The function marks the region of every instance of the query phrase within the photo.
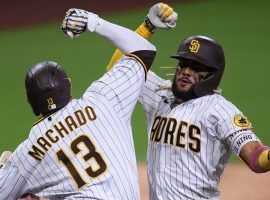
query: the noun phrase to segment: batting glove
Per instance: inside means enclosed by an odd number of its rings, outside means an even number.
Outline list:
[[[66,13],[66,15],[63,21],[61,29],[68,37],[73,38],[78,36],[82,33],[86,31],[87,29],[91,32],[95,31],[96,25],[97,27],[99,17],[95,14],[81,9],[71,8],[73,9],[69,9]]]
[[[178,14],[168,5],[163,3],[158,3],[151,7],[147,16],[144,23],[146,27],[150,32],[155,32],[153,31],[157,28],[164,29],[168,29],[175,28],[176,26],[176,22],[178,18]]]

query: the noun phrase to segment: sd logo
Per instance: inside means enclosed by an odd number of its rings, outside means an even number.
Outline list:
[[[197,53],[200,47],[200,44],[198,40],[192,40],[189,47],[190,51],[190,52]]]

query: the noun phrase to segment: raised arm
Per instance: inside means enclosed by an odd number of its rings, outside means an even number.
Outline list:
[[[128,29],[109,22],[100,18],[95,14],[79,9],[70,9],[66,14],[62,27],[63,32],[69,37],[73,38],[79,35],[83,32],[87,30],[91,32],[95,32],[109,40],[126,55],[117,64],[112,71],[107,73],[102,77],[90,85],[84,94],[85,99],[90,99],[92,94],[94,93],[107,99],[113,107],[116,112],[125,120],[129,121],[133,110],[135,106],[142,88],[145,82],[147,73],[154,59],[156,50],[154,46],[144,38],[132,31]]]
[[[132,31],[128,29],[109,22],[99,17],[95,14],[84,10],[72,8],[67,11],[65,18],[62,25],[62,30],[67,36],[71,38],[79,36],[83,32],[87,30],[91,32],[95,32],[111,41],[111,42],[125,54],[128,54],[136,51],[143,50],[147,50],[156,51],[155,46],[153,45],[142,37]]]
[[[146,39],[150,39],[150,38],[157,29],[171,29],[176,27],[176,22],[178,18],[178,13],[174,12],[173,8],[166,4],[162,3],[157,3],[149,9],[149,12],[146,17],[143,23],[137,28],[135,32],[140,35]],[[119,60],[123,55],[123,53],[118,49],[116,49],[106,68],[107,71],[109,71],[118,59]]]

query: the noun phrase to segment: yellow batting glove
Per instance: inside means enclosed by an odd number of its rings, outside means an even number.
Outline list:
[[[149,39],[153,34],[156,28],[157,29],[168,29],[175,28],[176,26],[176,22],[178,18],[178,14],[173,10],[173,8],[166,4],[162,3],[158,3],[154,5],[149,9],[149,12],[146,17],[143,24],[139,26],[135,32],[137,33],[146,39]],[[123,55],[121,51],[117,49],[114,53],[110,61],[106,67],[106,71],[109,71],[113,66]]]
[[[166,18],[173,14],[174,11],[173,8],[172,9],[169,5],[162,3],[160,3],[159,5],[161,8],[161,12],[160,10],[159,17],[160,17],[162,21],[166,21]]]
[[[146,20],[149,19],[149,20],[154,27],[154,28],[167,29],[175,28],[176,26],[176,22],[178,18],[178,14],[174,11],[172,7],[171,7],[167,4],[161,3],[157,3],[149,9],[149,12],[147,16]]]

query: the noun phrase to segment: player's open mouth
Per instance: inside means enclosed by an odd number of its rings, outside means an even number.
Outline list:
[[[178,84],[179,82],[180,87],[184,87],[192,83],[191,82],[188,78],[182,77],[184,78],[178,79]]]

